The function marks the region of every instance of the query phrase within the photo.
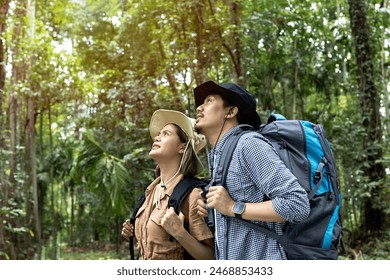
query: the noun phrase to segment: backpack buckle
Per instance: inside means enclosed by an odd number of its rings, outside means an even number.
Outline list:
[[[280,141],[278,142],[279,148],[280,149],[286,149],[287,145],[285,141]]]
[[[315,185],[316,184],[317,184],[321,178],[321,174],[319,170],[316,170],[314,176],[314,181],[313,179]]]

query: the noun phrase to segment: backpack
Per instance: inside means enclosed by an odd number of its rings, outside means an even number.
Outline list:
[[[187,196],[193,189],[198,187],[203,189],[208,183],[206,179],[202,179],[191,176],[192,177],[184,177],[180,182],[175,188],[172,193],[168,201],[168,208],[173,207],[177,215],[179,215],[181,205],[184,200]],[[131,217],[130,222],[135,229],[135,222],[136,216],[139,210],[145,201],[145,191],[140,197]],[[129,243],[130,259],[135,261],[134,244],[134,238],[132,235],[129,239]],[[185,252],[185,259],[193,259],[188,252]],[[173,241],[173,239],[171,240],[172,237],[170,237],[170,240]]]
[[[280,158],[295,176],[303,188],[307,191],[310,204],[310,215],[306,220],[296,224],[286,222],[281,235],[248,221],[239,219],[243,223],[250,227],[263,233],[279,242],[285,250],[288,259],[337,259],[339,242],[342,234],[342,226],[340,214],[341,196],[338,185],[335,162],[329,143],[322,125],[300,120],[288,120],[280,114],[274,114],[269,117],[267,124],[260,127],[257,131],[267,139],[274,147]],[[216,171],[216,176],[225,187],[227,172],[233,152],[241,135],[249,131],[253,132],[254,128],[248,125],[239,125],[233,135],[227,141],[223,150],[219,165]]]

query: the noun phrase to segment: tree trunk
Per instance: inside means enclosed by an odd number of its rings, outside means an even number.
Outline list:
[[[33,202],[34,202],[33,206],[34,222],[35,236],[39,250],[40,243],[41,239],[41,224],[39,216],[39,208],[38,210],[39,203],[38,198],[37,173],[36,159],[35,138],[35,104],[33,96],[27,96],[27,116],[26,137],[27,145],[26,149],[27,153],[27,162],[28,164],[27,173],[29,177],[29,185],[32,186]]]
[[[292,109],[291,107],[292,117],[290,117],[294,120],[297,119],[297,100],[298,82],[299,84],[298,77],[298,65],[295,65],[294,70],[294,81],[293,92]]]
[[[381,230],[385,229],[385,219],[386,215],[383,208],[374,201],[385,193],[385,171],[383,163],[382,136],[382,129],[380,115],[380,96],[375,85],[375,78],[373,57],[371,53],[369,25],[367,18],[366,6],[366,2],[362,0],[349,0],[349,9],[351,29],[354,40],[355,54],[358,72],[360,103],[363,121],[363,125],[367,133],[367,137],[363,144],[367,154],[365,161],[363,173],[368,178],[368,182],[375,183],[370,189],[371,197],[364,198],[363,205],[363,213],[362,228],[361,232],[366,235],[377,236]]]
[[[17,189],[17,184],[15,178],[17,162],[17,149],[16,151],[18,137],[17,130],[18,125],[17,124],[18,119],[17,116],[19,102],[19,93],[14,86],[24,79],[24,70],[25,62],[19,55],[19,50],[21,38],[21,31],[24,24],[24,19],[26,14],[25,3],[24,1],[19,1],[16,5],[15,14],[17,19],[14,23],[12,36],[12,40],[10,43],[9,41],[12,65],[12,77],[10,83],[11,84],[8,97],[8,109],[7,113],[8,117],[7,127],[8,125],[9,149],[10,153],[9,160],[9,173],[8,178],[9,184],[8,195],[8,199],[13,199],[18,203],[18,207],[22,208],[23,200],[26,201],[26,215],[24,219],[22,217],[14,218],[10,221],[11,226],[16,228],[28,225],[29,210],[27,212],[29,201],[28,197],[23,197],[22,191]],[[9,249],[11,259],[19,258],[26,253],[29,248],[31,247],[29,243],[30,235],[26,234],[23,238],[18,233],[9,233],[9,238],[12,244]],[[23,251],[23,244],[25,245],[25,249]]]
[[[17,111],[18,101],[16,97],[17,96],[12,95],[9,99],[9,112],[8,110],[9,122],[8,122],[10,137],[10,159],[9,168],[10,168],[9,175],[10,191],[13,195],[16,191],[16,182],[15,177],[17,162],[17,153],[16,149],[17,145]]]
[[[235,75],[238,81],[242,78],[241,54],[241,35],[238,31],[240,27],[240,22],[241,18],[240,13],[240,7],[238,3],[234,1],[231,5],[232,15],[232,21],[234,26],[235,26],[233,34],[234,46],[234,51],[232,55],[232,58],[235,71]]]
[[[385,48],[387,37],[386,29],[382,31],[382,38],[381,43],[382,41],[381,50],[381,73],[383,78],[382,81],[383,85],[381,86],[385,89],[383,93],[383,105],[385,112],[385,117],[384,117],[387,136],[388,139],[390,136],[390,95],[389,91],[385,90],[387,89],[387,85],[390,84],[389,75],[389,71],[388,62],[386,62]],[[383,4],[383,8],[388,9],[389,7],[389,1],[383,1],[382,4]]]
[[[37,250],[38,256],[40,256],[41,242],[42,233],[41,230],[41,221],[39,213],[39,193],[37,181],[37,164],[36,157],[35,134],[36,115],[35,102],[34,97],[30,94],[27,98],[27,115],[28,119],[26,132],[27,132],[26,138],[28,145],[28,149],[30,154],[28,155],[30,167],[30,173],[27,173],[30,178],[31,186],[32,186],[33,202],[34,202],[33,206],[34,222],[35,236],[37,244]],[[35,0],[29,0],[28,13],[30,21],[29,30],[29,37],[33,40],[35,36]],[[29,68],[33,64],[33,60],[32,56],[29,60],[30,63]],[[32,93],[36,90],[32,86]]]
[[[5,30],[6,26],[6,20],[9,8],[9,0],[3,0],[0,9],[0,141],[1,153],[4,148],[4,142],[3,138],[4,136],[3,131],[4,127],[3,112],[3,104],[5,85],[5,50],[3,42],[3,34]],[[8,189],[5,183],[3,162],[3,158],[0,153],[0,209],[7,204],[8,194]],[[6,252],[5,233],[3,219],[0,213],[0,253]],[[0,259],[3,258],[1,254]]]
[[[52,119],[51,100],[49,103],[48,110],[48,114],[49,122],[48,126],[49,130],[50,155],[50,168],[49,177],[50,183],[49,181],[50,187],[50,203],[51,219],[51,223],[53,231],[53,233],[51,237],[52,239],[52,259],[57,259],[57,245],[58,247],[57,240],[57,217],[55,203],[54,180],[54,165],[53,142],[53,135],[51,127],[52,125]],[[43,209],[43,204],[42,207]]]
[[[176,85],[176,79],[172,70],[170,66],[169,59],[166,55],[164,48],[164,45],[161,39],[158,39],[158,45],[159,51],[163,62],[167,63],[167,64],[165,68],[165,73],[171,89],[173,95],[175,96],[176,102],[177,107],[179,111],[183,111],[182,100],[182,99]],[[157,23],[156,26],[158,28]]]
[[[207,77],[206,68],[207,70],[205,56],[203,52],[204,50],[204,45],[203,40],[204,36],[203,32],[204,28],[203,9],[203,5],[199,1],[195,1],[192,9],[195,20],[196,44],[196,58],[197,62],[194,70],[194,74],[196,85],[199,85],[205,82]],[[212,11],[212,7],[211,8]]]
[[[13,197],[16,193],[17,189],[15,176],[17,164],[17,141],[18,137],[17,130],[18,124],[17,126],[18,104],[20,103],[18,91],[16,90],[17,86],[16,85],[24,79],[24,72],[25,64],[24,60],[19,58],[19,50],[21,38],[22,28],[24,24],[24,18],[26,15],[26,10],[21,1],[17,5],[16,12],[18,20],[14,23],[14,30],[12,36],[12,69],[11,90],[8,99],[9,108],[8,109],[8,125],[10,144],[10,155],[9,159],[10,163],[10,171],[8,176],[10,184],[10,193]]]
[[[223,36],[222,28],[217,27],[217,35],[221,42],[222,47],[226,50],[232,62],[233,66],[233,76],[235,76],[238,84],[246,84],[243,80],[241,60],[241,35],[238,31],[240,28],[241,15],[240,14],[240,3],[233,1],[231,4],[231,20],[234,27],[233,35],[231,39],[231,44],[227,42]],[[211,15],[215,18],[215,11],[212,1],[208,1]],[[200,56],[203,52],[203,48],[199,48],[198,51],[201,53],[197,54]],[[202,23],[199,21],[199,27],[202,27]],[[197,40],[200,40],[201,37],[197,36]],[[197,42],[197,45],[201,46],[202,45]],[[203,71],[207,69],[206,66]],[[200,82],[201,84],[204,80]]]

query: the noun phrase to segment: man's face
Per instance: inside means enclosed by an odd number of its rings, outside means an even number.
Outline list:
[[[226,115],[226,108],[224,104],[223,100],[220,95],[214,94],[210,94],[205,98],[204,103],[197,108],[196,123],[196,129],[207,136],[213,133],[219,133],[223,125],[224,120]]]

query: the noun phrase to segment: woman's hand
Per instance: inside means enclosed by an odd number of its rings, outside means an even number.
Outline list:
[[[182,212],[179,213],[179,215],[176,214],[173,207],[171,207],[167,209],[167,210],[161,221],[161,224],[163,228],[167,231],[167,233],[174,237],[179,234],[181,233],[184,228],[184,218],[185,218]]]
[[[129,240],[130,237],[133,236],[133,232],[134,228],[132,224],[130,224],[130,220],[128,219],[123,223],[122,227],[123,226],[121,234],[126,240]]]
[[[207,217],[208,215],[208,213],[205,202],[203,199],[198,199],[197,202],[198,203],[197,208],[197,213],[201,216],[203,217]]]

